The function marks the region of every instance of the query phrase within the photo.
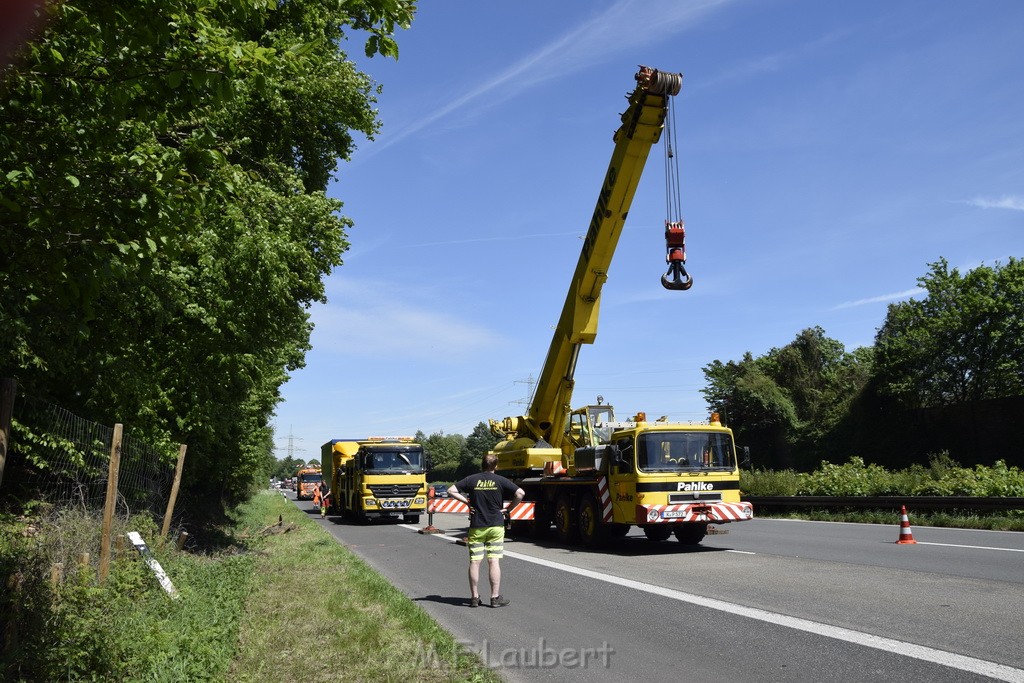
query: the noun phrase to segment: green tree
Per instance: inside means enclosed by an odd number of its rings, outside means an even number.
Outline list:
[[[462,459],[463,463],[467,463],[472,466],[478,468],[482,457],[488,452],[493,449],[500,439],[492,432],[487,424],[482,421],[476,425],[471,433],[465,438],[465,447]]]
[[[151,442],[190,445],[185,478],[196,499],[231,505],[268,474],[272,415],[288,371],[302,367],[309,342],[308,306],[325,300],[323,278],[341,262],[351,221],[339,213],[342,204],[324,194],[327,182],[354,149],[354,132],[372,139],[380,127],[373,107],[378,86],[356,69],[342,48],[350,29],[366,31],[366,53],[397,57],[394,30],[408,27],[416,5],[410,0],[356,0],[340,3],[317,0],[140,0],[130,3],[68,0],[46,4],[49,21],[25,46],[19,62],[2,72],[0,111],[0,221],[9,249],[0,250],[0,375],[16,377],[23,390],[102,423],[123,422],[135,436]]]
[[[726,363],[716,360],[703,369],[708,385],[701,391],[711,410],[719,412],[728,425],[732,427],[739,445],[751,445],[758,463],[766,466],[770,464],[780,467],[792,467],[791,450],[799,424],[793,402],[784,390],[758,364],[748,351],[739,363],[731,361]]]
[[[762,465],[785,468],[812,465],[820,459],[817,454],[828,437],[842,420],[850,404],[862,391],[870,376],[872,354],[869,349],[858,349],[848,354],[840,342],[827,337],[820,327],[804,329],[791,343],[781,348],[774,348],[762,357],[754,358],[748,351],[739,363],[714,361],[703,369],[708,385],[702,391],[711,409],[720,412],[733,428],[740,444],[752,446],[755,461]]]
[[[270,473],[270,477],[278,479],[283,479],[292,477],[300,466],[305,463],[302,458],[286,457],[282,459],[275,459]]]
[[[431,471],[430,475],[432,481],[454,481],[461,465],[466,440],[462,435],[456,434],[447,435],[440,431],[427,436],[417,431],[416,440],[424,446],[424,451],[431,463]]]
[[[890,305],[885,320],[876,337],[877,361],[876,375],[881,393],[896,399],[902,407],[912,409],[944,406],[986,399],[1024,395],[1024,307],[1024,262],[1011,257],[1006,265],[980,266],[962,276],[956,268],[950,270],[945,258],[931,264],[929,273],[917,280],[927,296]]]

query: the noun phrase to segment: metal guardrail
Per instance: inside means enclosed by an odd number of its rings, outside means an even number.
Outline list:
[[[904,505],[909,509],[1003,510],[1024,510],[1024,497],[981,497],[959,496],[743,496],[742,500],[752,503],[756,509],[761,508],[783,509],[792,508],[838,508],[889,509],[898,510]]]

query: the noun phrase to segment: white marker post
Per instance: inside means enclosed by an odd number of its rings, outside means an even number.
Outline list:
[[[152,556],[151,552],[139,533],[135,531],[132,531],[127,534],[130,540],[145,560],[147,564],[152,570],[163,588],[171,597],[176,599],[180,597],[169,578],[157,560]]]

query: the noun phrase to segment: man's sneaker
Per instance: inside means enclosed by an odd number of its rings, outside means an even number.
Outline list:
[[[491,598],[490,604],[492,608],[506,606],[510,604],[510,600],[503,597],[499,595]]]
[[[478,597],[473,597],[470,601],[470,607],[475,608],[479,606],[480,602],[480,598]]]

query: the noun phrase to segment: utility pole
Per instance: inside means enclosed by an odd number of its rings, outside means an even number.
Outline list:
[[[528,384],[527,398],[508,402],[511,404],[525,406],[529,406],[533,399],[533,397],[537,380],[530,374],[526,380],[516,380],[515,384]]]
[[[290,460],[294,458],[295,446],[297,441],[298,443],[304,440],[300,437],[294,437],[292,430],[292,424],[289,427],[289,433],[287,439],[287,447],[283,449],[279,447],[275,447],[275,451],[285,450],[287,456]]]

